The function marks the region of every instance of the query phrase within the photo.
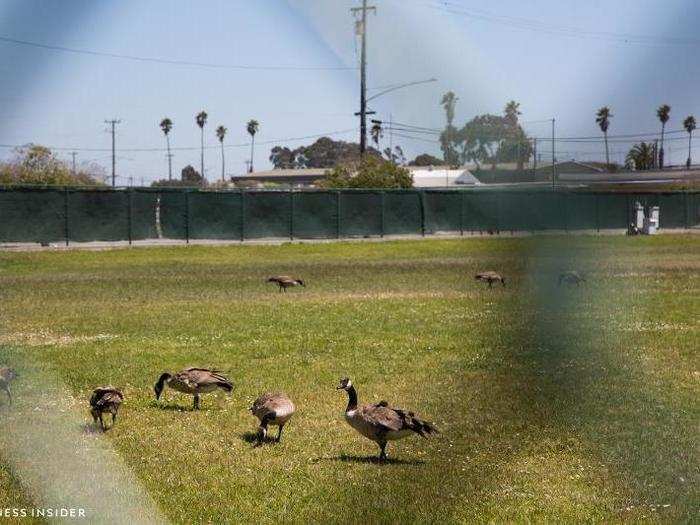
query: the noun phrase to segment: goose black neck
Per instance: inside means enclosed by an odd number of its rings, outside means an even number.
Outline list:
[[[357,393],[354,386],[351,385],[347,390],[348,396],[348,404],[346,410],[348,412],[357,408]]]

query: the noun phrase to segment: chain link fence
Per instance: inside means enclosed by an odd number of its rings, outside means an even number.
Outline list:
[[[620,193],[551,189],[384,190],[297,191],[255,190],[215,191],[189,189],[135,188],[118,189],[34,188],[0,187],[0,242],[52,242],[131,241],[153,239],[199,239],[222,240],[273,239],[320,239],[450,233],[562,231],[625,229],[631,221],[635,203],[660,207],[660,227],[668,229],[700,228],[700,191],[684,191],[657,193]]]

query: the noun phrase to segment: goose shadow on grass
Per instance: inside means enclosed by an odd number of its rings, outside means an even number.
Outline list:
[[[341,455],[330,457],[320,457],[316,458],[311,462],[316,463],[324,461],[342,462],[349,463],[362,463],[384,465],[396,465],[417,466],[421,466],[425,464],[425,461],[421,460],[416,460],[402,459],[390,457],[381,461],[378,456],[360,456],[356,455],[340,454]]]
[[[248,431],[243,433],[239,434],[239,437],[245,442],[251,444],[256,444],[258,441],[258,436],[257,432]],[[276,432],[274,436],[267,435],[262,443],[266,444],[276,444],[281,443],[276,440]]]

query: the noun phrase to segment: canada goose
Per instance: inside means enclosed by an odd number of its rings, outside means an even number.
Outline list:
[[[567,271],[563,272],[559,275],[558,282],[559,287],[564,283],[572,285],[576,284],[578,287],[581,282],[586,282],[586,280],[579,272],[575,271]]]
[[[10,404],[12,403],[12,397],[10,387],[10,383],[18,376],[14,369],[8,367],[0,366],[0,389],[4,390],[8,397]]]
[[[105,431],[105,426],[102,417],[104,413],[111,413],[112,417],[112,423],[110,427],[114,425],[119,408],[125,397],[120,390],[110,386],[103,386],[95,389],[90,399],[91,414],[96,425],[99,422],[101,430]]]
[[[211,392],[219,388],[223,389],[228,393],[232,392],[233,387],[232,383],[224,376],[215,370],[191,367],[183,370],[174,375],[166,372],[161,375],[154,387],[155,397],[158,400],[166,385],[175,390],[186,394],[190,394],[194,396],[194,409],[200,409],[200,403],[199,394]]]
[[[297,279],[287,276],[272,276],[267,279],[267,282],[272,282],[276,283],[279,287],[280,292],[284,291],[285,292],[288,287],[299,286],[305,287],[305,283],[302,279]]]
[[[286,394],[282,393],[275,393],[267,392],[258,397],[250,408],[251,412],[260,420],[260,425],[258,430],[256,447],[260,445],[264,442],[267,432],[267,428],[268,424],[279,426],[276,441],[280,443],[283,427],[295,413],[295,406]]]
[[[484,282],[488,282],[490,289],[492,286],[493,282],[500,281],[505,288],[505,278],[498,273],[494,271],[485,271],[476,274],[474,279]]]
[[[357,400],[357,393],[350,379],[344,377],[337,388],[347,391],[349,400],[345,413],[346,421],[357,431],[367,438],[377,443],[380,447],[379,460],[387,459],[386,449],[387,441],[400,439],[417,432],[422,437],[438,431],[433,425],[418,418],[414,413],[395,408],[390,408],[385,400],[375,404],[369,404],[358,407]]]

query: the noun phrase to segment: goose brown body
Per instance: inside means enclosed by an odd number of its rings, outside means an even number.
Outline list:
[[[267,426],[270,425],[278,426],[278,435],[275,441],[280,442],[284,425],[291,419],[295,411],[295,407],[292,401],[286,394],[279,392],[269,392],[263,394],[255,400],[250,410],[260,421],[257,438],[257,445],[262,444],[267,434]]]
[[[475,275],[475,279],[483,282],[487,282],[490,289],[494,282],[501,282],[502,286],[505,287],[505,278],[500,274],[494,271],[483,271],[485,272],[480,272]]]
[[[91,414],[96,425],[98,421],[103,431],[105,430],[104,422],[102,417],[104,413],[110,413],[112,417],[112,426],[114,425],[120,406],[124,399],[123,393],[118,389],[111,386],[98,387],[94,390],[90,399]]]
[[[12,403],[12,397],[11,393],[10,384],[17,376],[17,375],[14,369],[4,366],[0,366],[0,389],[4,390],[8,397],[10,403]]]
[[[173,375],[166,372],[161,375],[154,388],[156,399],[159,399],[162,392],[165,386],[182,393],[188,394],[194,396],[194,408],[198,409],[200,405],[199,395],[221,389],[229,393],[233,390],[233,386],[230,380],[217,371],[204,368],[189,367]]]
[[[287,276],[272,276],[267,279],[267,282],[271,282],[276,283],[279,287],[279,292],[286,292],[286,289],[290,287],[299,286],[306,287],[305,282],[301,279],[294,278]]]
[[[357,394],[352,382],[347,378],[343,378],[337,388],[345,390],[348,394],[348,403],[345,413],[346,422],[361,435],[377,443],[380,448],[379,459],[387,459],[386,448],[387,442],[400,439],[415,434],[425,437],[438,431],[434,425],[420,418],[410,411],[392,407],[385,401],[374,404],[369,404],[358,406],[357,401]]]

